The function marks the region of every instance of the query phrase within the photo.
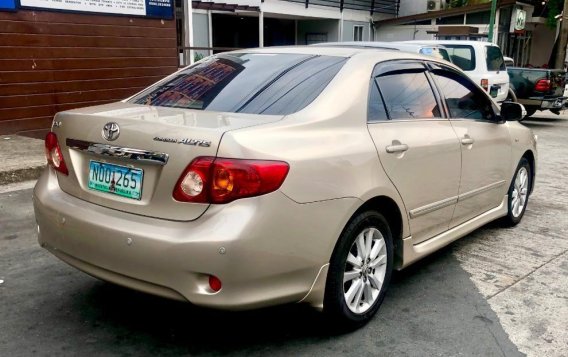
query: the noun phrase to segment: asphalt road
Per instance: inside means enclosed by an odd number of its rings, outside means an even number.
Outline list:
[[[0,356],[57,355],[198,355],[202,354],[273,355],[314,355],[479,356],[513,356],[525,354],[533,356],[568,356],[568,221],[566,217],[568,194],[565,189],[568,173],[567,155],[568,117],[552,117],[525,122],[539,135],[539,163],[536,187],[523,222],[514,229],[502,229],[496,224],[490,224],[402,272],[396,273],[387,297],[377,316],[367,326],[348,334],[336,334],[329,331],[318,313],[304,306],[292,305],[258,311],[233,313],[206,310],[124,289],[92,278],[62,263],[37,245],[29,184],[0,187],[0,348]]]

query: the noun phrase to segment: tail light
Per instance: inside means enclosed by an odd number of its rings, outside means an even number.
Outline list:
[[[289,166],[286,162],[276,161],[232,159],[207,157],[198,157],[191,162],[181,175],[173,191],[173,197],[176,201],[203,203],[227,203],[242,198],[262,195],[277,190],[282,184],[289,170]]]
[[[66,175],[69,173],[67,168],[60,148],[56,134],[50,131],[46,136],[45,141],[45,153],[48,164],[56,170]]]
[[[481,79],[481,87],[486,91],[488,91],[489,86],[489,82],[488,79]]]
[[[534,88],[535,91],[541,92],[545,92],[549,91],[551,87],[551,83],[550,80],[546,79],[541,79],[539,80],[538,80]]]

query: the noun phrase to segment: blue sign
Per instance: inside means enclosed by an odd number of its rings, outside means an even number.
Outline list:
[[[153,17],[169,19],[173,19],[173,7],[172,0],[146,0],[146,16]]]
[[[15,0],[0,0],[0,10],[15,10],[16,8],[16,4]]]

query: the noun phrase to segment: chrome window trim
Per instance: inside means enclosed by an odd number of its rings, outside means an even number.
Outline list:
[[[124,147],[106,144],[97,143],[74,139],[66,138],[66,145],[70,148],[76,150],[90,153],[95,155],[119,158],[123,158],[162,166],[167,164],[169,155],[165,153],[144,150]]]

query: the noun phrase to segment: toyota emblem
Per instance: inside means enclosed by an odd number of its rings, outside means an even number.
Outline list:
[[[113,141],[117,139],[119,137],[120,133],[120,129],[118,124],[114,122],[110,122],[106,124],[105,124],[102,130],[102,134],[103,138],[109,141]]]

